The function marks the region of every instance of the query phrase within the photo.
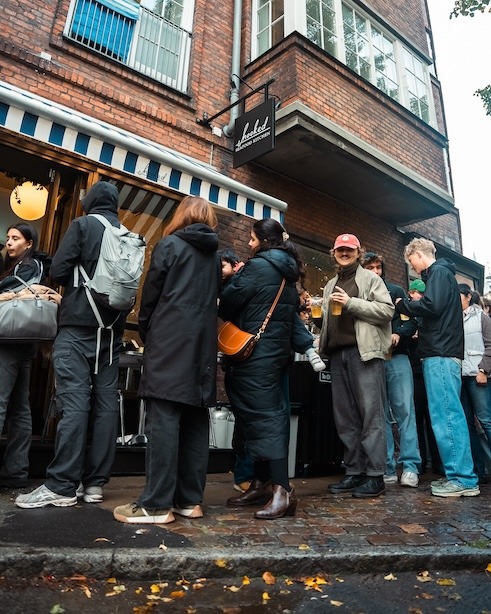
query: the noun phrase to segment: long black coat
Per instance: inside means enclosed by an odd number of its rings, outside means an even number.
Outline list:
[[[144,283],[139,318],[140,335],[144,343],[144,367],[139,389],[141,397],[162,399],[197,406],[215,404],[216,386],[217,327],[217,299],[221,277],[220,259],[217,253],[218,238],[211,228],[203,224],[193,224],[162,239],[153,250],[150,267]]]
[[[287,383],[286,372],[292,348],[291,339],[299,301],[295,283],[299,275],[298,267],[294,259],[283,250],[273,249],[255,254],[239,272],[234,275],[221,296],[219,312],[222,319],[231,321],[247,332],[257,332],[273,302],[284,276],[287,282],[269,324],[249,359],[241,363],[229,363],[226,367],[225,385],[236,419],[241,421],[244,426],[248,450],[254,460],[279,459],[288,457],[289,419],[289,408],[283,392]]]

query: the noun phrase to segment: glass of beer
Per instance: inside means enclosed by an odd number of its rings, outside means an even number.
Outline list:
[[[330,306],[331,314],[334,316],[340,316],[342,313],[343,305],[342,303],[337,301],[331,300],[330,302]]]
[[[315,296],[310,298],[310,306],[311,314],[312,318],[321,318],[322,316],[322,301],[323,301],[322,297],[318,296]]]

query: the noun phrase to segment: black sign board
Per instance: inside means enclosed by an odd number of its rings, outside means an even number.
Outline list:
[[[269,98],[268,100],[238,117],[235,122],[234,139],[234,149],[233,164],[234,168],[238,167],[274,149],[275,137],[275,98]]]

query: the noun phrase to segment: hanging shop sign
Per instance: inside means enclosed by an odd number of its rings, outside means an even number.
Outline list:
[[[234,139],[234,147],[233,166],[236,168],[274,149],[275,143],[275,98],[269,98],[264,102],[238,117],[235,122]]]

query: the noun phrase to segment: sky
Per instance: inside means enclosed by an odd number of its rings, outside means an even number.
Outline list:
[[[450,159],[453,180],[455,203],[460,212],[464,256],[475,260],[484,265],[491,264],[491,208],[490,204],[491,184],[491,116],[486,115],[481,99],[473,95],[475,91],[491,83],[491,13],[477,14],[474,18],[467,17],[449,18],[455,0],[428,0],[435,50],[436,69],[442,88],[449,141]]]

